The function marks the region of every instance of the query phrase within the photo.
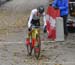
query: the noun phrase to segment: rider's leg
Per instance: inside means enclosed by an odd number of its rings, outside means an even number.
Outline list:
[[[39,41],[39,38],[38,40],[36,36],[37,36],[38,33],[39,35],[40,31],[39,29],[35,29],[32,34],[32,47],[37,46],[37,41]]]
[[[36,39],[36,32],[37,31],[33,30],[32,35],[32,46],[34,49],[34,45],[35,45],[37,40]],[[40,26],[40,19],[36,19],[38,20],[32,20],[31,23],[35,26]]]
[[[32,35],[32,47],[33,49],[36,42],[36,35],[35,30],[33,30]]]
[[[31,33],[29,30],[27,36],[26,41],[26,45],[29,45],[30,41],[30,37]]]

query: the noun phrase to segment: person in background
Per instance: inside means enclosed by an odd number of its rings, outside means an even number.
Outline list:
[[[66,23],[67,25],[67,19],[69,12],[68,0],[55,0],[52,2],[52,6],[56,9],[60,9],[60,15],[63,19],[64,31],[65,39],[68,35],[68,29]]]

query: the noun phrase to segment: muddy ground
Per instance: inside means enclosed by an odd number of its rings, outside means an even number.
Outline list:
[[[41,48],[41,53],[39,58],[37,61],[35,57],[34,58],[34,53],[32,53],[32,56],[27,56],[27,52],[25,44],[25,40],[27,32],[27,19],[29,16],[28,10],[27,12],[25,11],[24,13],[24,9],[21,13],[21,8],[19,12],[17,11],[16,13],[15,9],[14,11],[11,11],[11,7],[13,7],[13,10],[14,8],[15,7],[11,5],[13,4],[10,2],[9,3],[5,3],[7,4],[1,6],[0,9],[0,65],[75,65],[75,33],[69,33],[68,37],[65,41],[61,42],[42,42],[41,45],[42,43]],[[44,39],[47,40],[48,40],[47,37],[46,38],[42,32],[41,40],[43,41]],[[9,4],[10,6],[10,7],[8,6]],[[16,0],[14,2],[16,1],[17,2]]]

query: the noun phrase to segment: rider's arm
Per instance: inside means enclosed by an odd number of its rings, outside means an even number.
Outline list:
[[[28,24],[28,28],[30,28],[32,19],[33,17],[33,11],[32,9],[29,19]]]
[[[43,29],[44,33],[48,32],[46,30],[46,15],[44,11],[43,15],[44,27],[44,31]]]
[[[44,11],[43,16],[44,26],[46,26],[46,15]]]

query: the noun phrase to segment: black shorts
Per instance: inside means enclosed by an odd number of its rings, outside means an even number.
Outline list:
[[[40,26],[40,19],[36,20],[33,20],[32,18],[31,24],[35,26]]]

